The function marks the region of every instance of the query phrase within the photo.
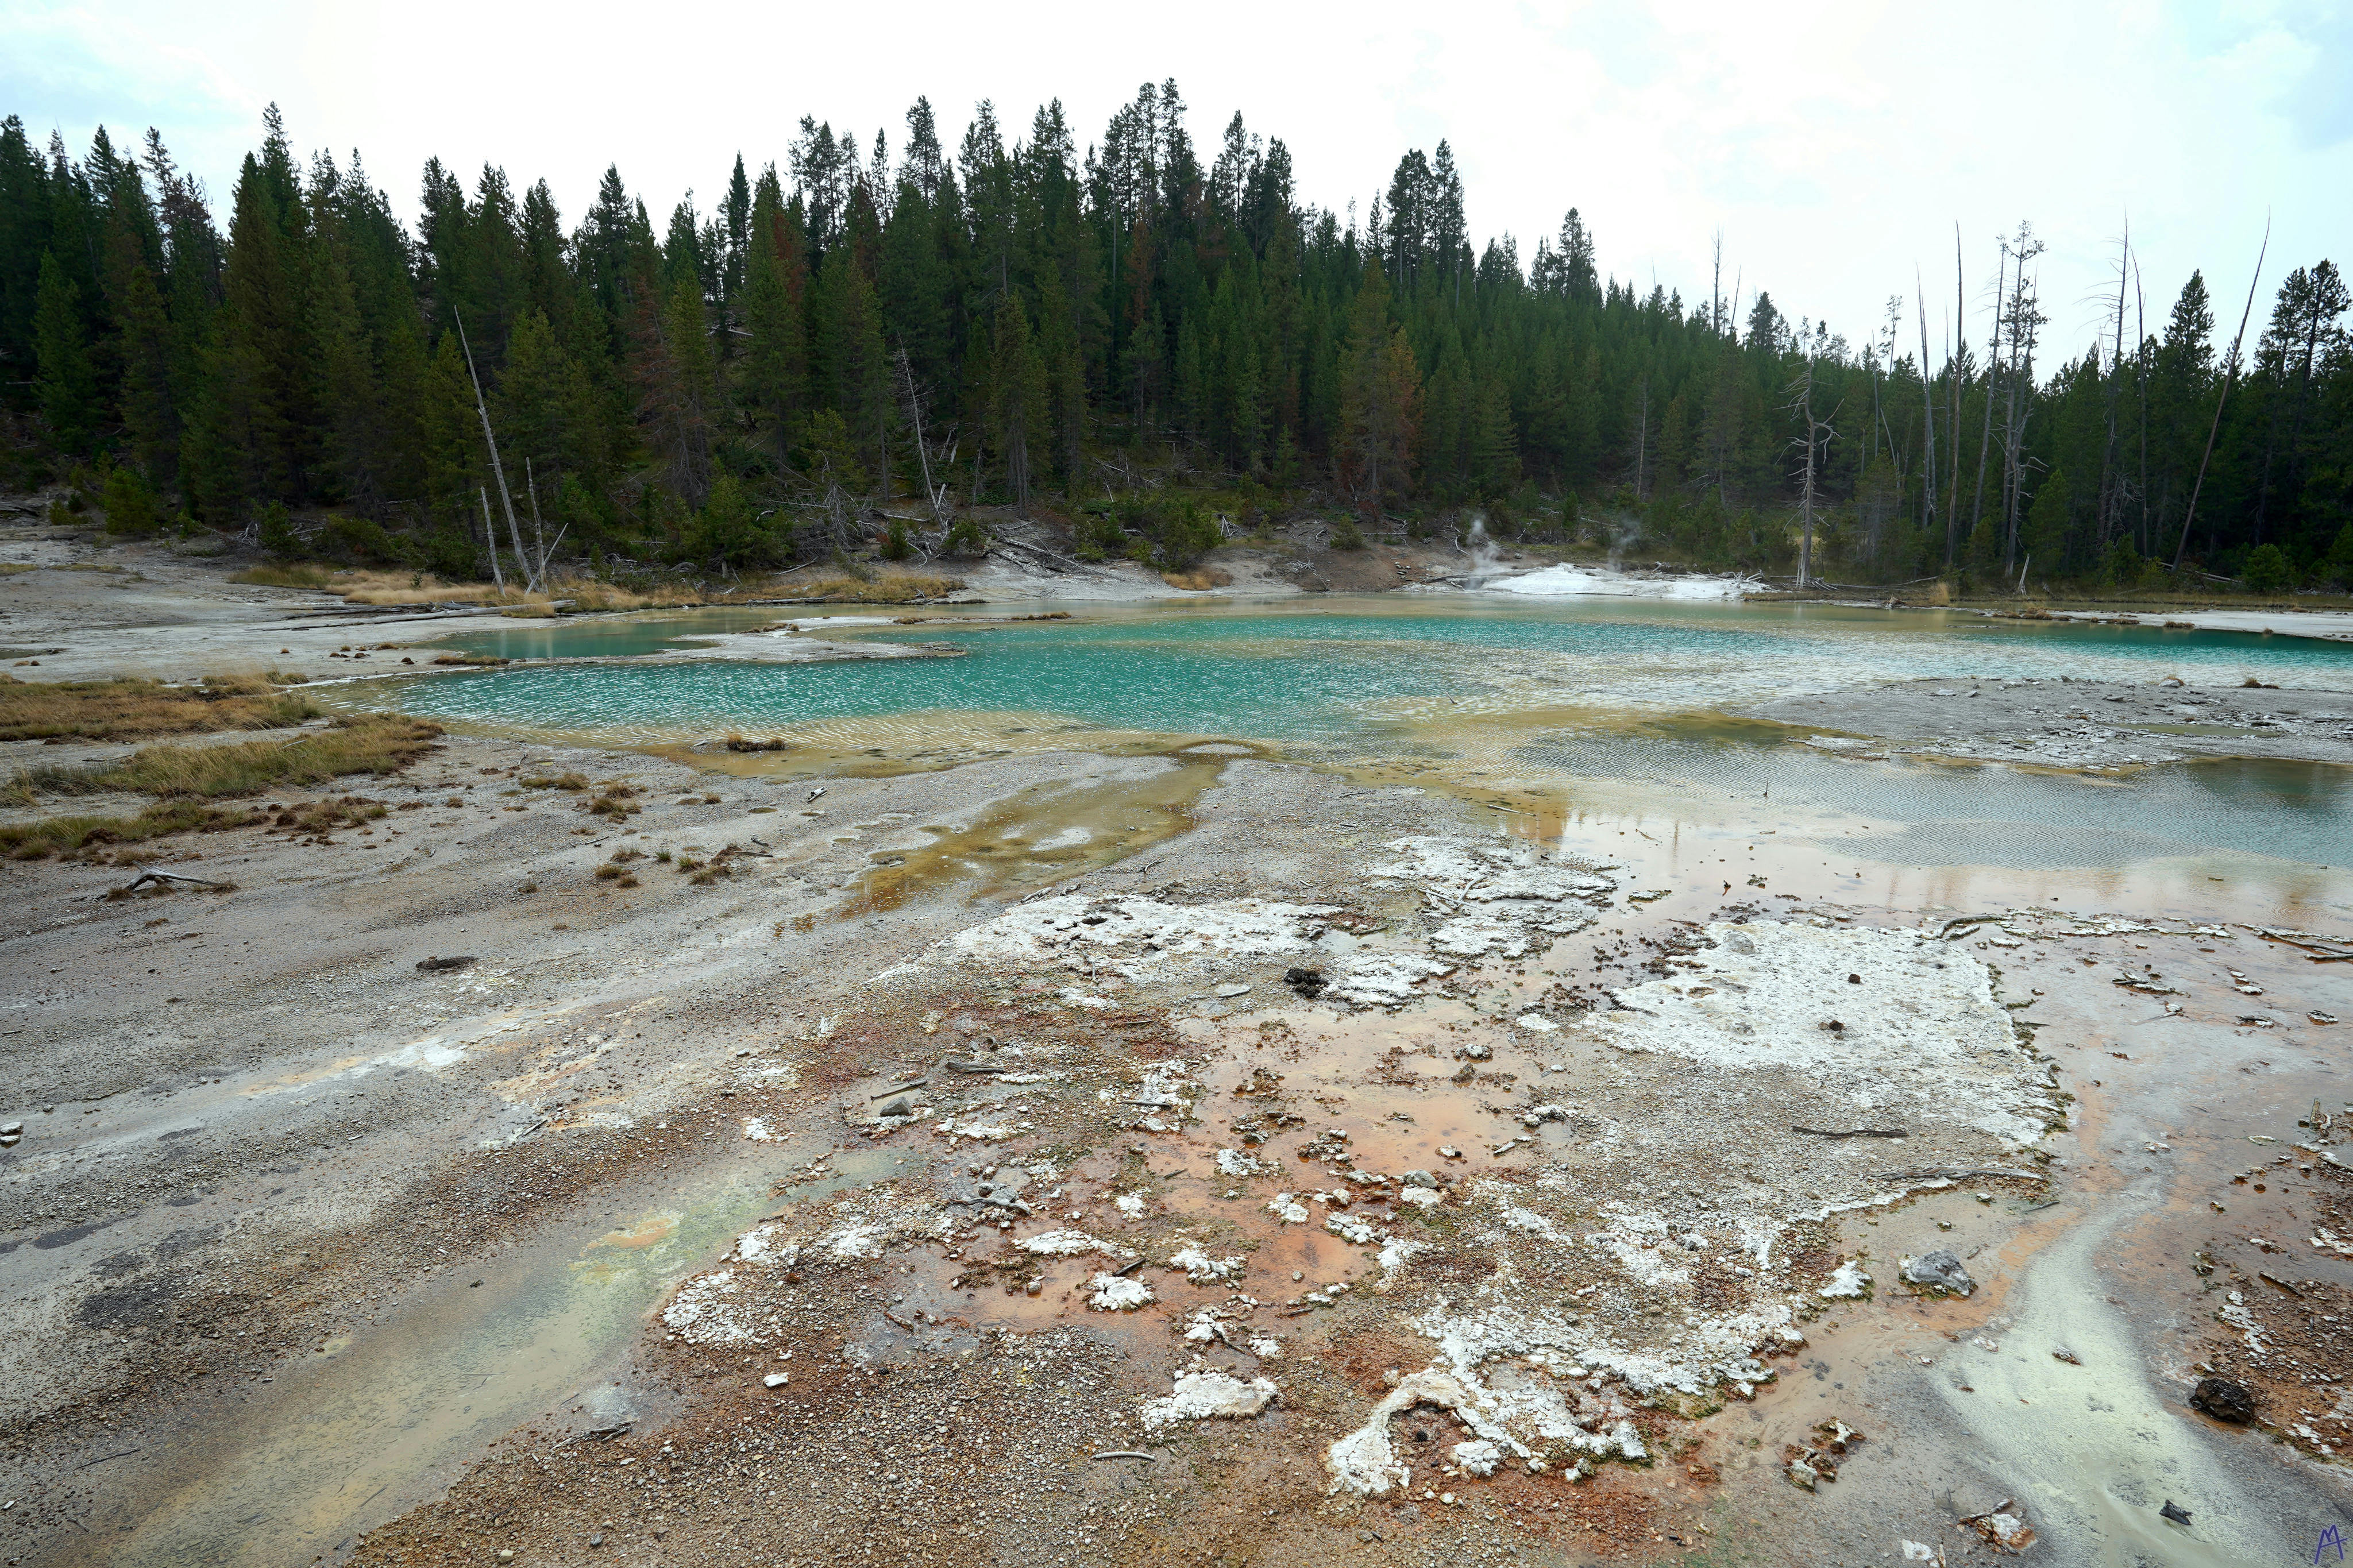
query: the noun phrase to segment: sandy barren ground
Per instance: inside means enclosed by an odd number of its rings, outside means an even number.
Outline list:
[[[2087,880],[2054,910],[1892,909],[1770,847],[1742,868],[1687,865],[1603,826],[1537,845],[1490,806],[1263,761],[1233,745],[1136,757],[1035,753],[892,778],[722,776],[648,757],[456,737],[400,777],[338,787],[388,809],[323,838],[259,825],[181,839],[162,868],[237,887],[115,897],[134,867],[8,863],[0,1043],[0,1398],[10,1471],[0,1558],[27,1562],[1818,1563],[1989,1560],[1998,1538],[2056,1563],[2297,1561],[2346,1508],[2348,1236],[2343,943],[2273,931],[2218,893],[2211,919],[2136,920]],[[2189,1410],[2206,1375],[2251,1390],[2252,1428]],[[1900,743],[1900,725],[1857,706],[1838,731]]]
[[[1810,740],[1819,749],[1859,756],[1908,753],[2077,768],[2118,768],[2213,756],[2353,763],[2353,692],[2173,684],[2150,685],[2017,679],[2013,680],[1909,680],[1844,692],[1787,699],[1746,709],[1746,715],[1799,727],[1820,725],[1827,731]]]

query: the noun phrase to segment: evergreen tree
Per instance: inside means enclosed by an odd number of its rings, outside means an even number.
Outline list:
[[[1031,488],[1031,442],[1045,430],[1047,405],[1046,377],[1035,350],[1026,315],[1017,295],[1008,290],[1000,297],[991,331],[989,408],[991,436],[1017,511],[1026,515]]]
[[[238,182],[216,342],[211,390],[217,432],[227,446],[246,496],[295,499],[301,494],[315,429],[310,392],[311,360],[301,324],[300,258],[290,256],[287,224],[277,205],[280,176],[269,161],[248,156]]]
[[[1336,458],[1340,479],[1366,511],[1377,513],[1390,494],[1409,490],[1412,481],[1411,465],[1419,426],[1419,381],[1413,353],[1402,329],[1389,323],[1387,282],[1377,263],[1366,260],[1363,281],[1350,312],[1350,329],[1341,373],[1341,408]]]
[[[37,392],[41,411],[58,450],[79,456],[88,451],[100,413],[98,392],[78,289],[53,252],[42,258],[34,326],[37,357]]]
[[[143,264],[131,271],[120,313],[121,405],[130,455],[153,483],[168,488],[176,478],[181,431],[173,383],[173,328],[151,270]]]

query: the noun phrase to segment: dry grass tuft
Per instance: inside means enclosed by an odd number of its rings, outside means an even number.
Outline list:
[[[227,580],[237,584],[322,590],[329,588],[333,574],[326,567],[306,563],[286,564],[263,563],[234,574]]]
[[[40,795],[68,796],[115,793],[144,793],[168,801],[216,799],[250,795],[282,786],[301,787],[360,773],[389,774],[423,756],[442,731],[439,726],[403,717],[369,715],[341,721],[332,728],[288,741],[264,741],[206,747],[147,746],[122,762],[83,767],[40,766],[22,771],[0,794],[26,805]]]
[[[442,732],[438,726],[402,717],[369,715],[341,721],[333,728],[292,739],[208,747],[148,747],[121,763],[86,768],[34,768],[20,773],[0,795],[27,804],[37,795],[136,792],[161,796],[160,803],[129,817],[69,815],[0,827],[0,857],[19,860],[93,852],[181,832],[256,826],[322,836],[333,827],[385,816],[383,805],[355,797],[276,811],[223,809],[205,804],[209,800],[251,795],[282,786],[302,787],[356,774],[389,774],[417,760]]]
[[[1161,574],[1164,582],[1172,587],[1188,591],[1205,591],[1229,585],[1233,580],[1229,574],[1220,569],[1195,569],[1182,572],[1167,572]]]
[[[196,685],[171,686],[156,680],[128,679],[87,682],[30,683],[0,675],[0,740],[87,738],[114,740],[290,726],[318,716],[322,710],[306,698],[279,691],[262,676],[213,677]]]
[[[569,608],[575,612],[598,612],[694,607],[711,602],[708,596],[684,584],[631,588],[591,579],[573,579],[551,584],[548,591],[554,598],[570,600]]]
[[[106,846],[136,843],[170,834],[194,830],[214,830],[253,824],[257,818],[242,811],[222,810],[188,800],[157,805],[128,818],[78,815],[47,818],[35,822],[0,826],[0,857],[19,861],[95,850]]]
[[[940,599],[963,588],[962,580],[939,575],[912,573],[883,572],[868,581],[847,575],[822,578],[801,584],[778,584],[772,594],[783,589],[795,601],[858,604],[902,604]]]

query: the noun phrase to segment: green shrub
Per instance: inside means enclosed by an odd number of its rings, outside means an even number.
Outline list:
[[[914,552],[906,522],[899,518],[891,518],[880,552],[883,558],[895,563],[911,558]]]
[[[301,552],[302,542],[283,503],[272,500],[260,507],[258,516],[259,544],[265,552],[280,559],[291,559]]]
[[[2330,550],[2320,564],[2319,574],[2326,581],[2333,583],[2341,588],[2353,589],[2353,523],[2348,523],[2340,530]]]
[[[1366,545],[1365,535],[1354,517],[1344,517],[1332,530],[1331,547],[1336,550],[1363,550]]]
[[[1091,510],[1082,517],[1076,528],[1075,552],[1082,561],[1103,562],[1126,553],[1129,542],[1126,531],[1108,510]]]
[[[956,558],[978,558],[986,555],[987,549],[987,535],[976,520],[967,516],[960,519],[948,530],[943,542],[942,554]]]
[[[154,497],[139,475],[129,468],[117,466],[109,472],[102,490],[101,502],[109,532],[126,534],[146,534],[154,531],[160,520]]]
[[[1122,521],[1134,540],[1129,545],[1130,553],[1165,571],[1183,571],[1224,542],[1218,523],[1189,499],[1163,498],[1129,502],[1122,508]]]
[[[2254,593],[2267,595],[2278,593],[2289,586],[2293,574],[2288,559],[2276,544],[2266,544],[2254,549],[2247,558],[2242,574],[2247,587]]]
[[[408,552],[379,523],[370,519],[338,514],[330,520],[321,532],[318,542],[323,552],[362,563],[390,563],[402,562]]]
[[[466,582],[476,578],[481,568],[477,547],[473,540],[458,529],[444,526],[424,536],[418,547],[421,567],[446,582]]]

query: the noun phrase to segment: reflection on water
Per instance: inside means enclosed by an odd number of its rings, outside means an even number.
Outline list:
[[[2339,865],[2353,860],[2341,768],[2319,764],[2200,763],[2102,781],[2016,769],[1839,759],[1788,744],[1789,731],[1725,714],[1750,701],[1906,679],[2069,678],[2235,685],[2252,676],[2283,686],[2353,687],[2353,647],[2307,639],[1821,606],[1498,603],[1464,595],[1094,609],[1071,621],[871,623],[839,629],[849,635],[960,644],[967,658],[771,665],[730,661],[572,664],[413,680],[398,688],[411,710],[452,721],[658,746],[739,726],[790,736],[802,762],[847,757],[866,771],[942,764],[1013,748],[1169,745],[1199,736],[1251,738],[1306,761],[1391,766],[1398,776],[1460,790],[1569,791],[1602,779],[1671,790],[1698,806],[1751,797],[1883,826],[1864,852],[1906,864],[2105,865],[2216,849]],[[628,637],[653,640],[744,625],[748,611],[631,618]],[[543,638],[549,653],[593,652],[594,626],[556,623],[497,635]]]
[[[720,608],[694,612],[547,619],[482,618],[425,646],[519,659],[633,657],[691,644],[694,637],[748,631],[777,621],[776,611],[765,608],[735,609]]]
[[[2346,811],[2349,770],[2332,764],[2235,759],[2199,762],[2113,776],[2085,776],[1990,763],[1957,764],[1904,759],[1869,761],[1826,756],[1802,745],[1747,743],[1660,727],[1642,733],[1554,735],[1516,747],[1510,756],[1560,773],[1649,784],[1687,801],[1696,815],[1716,816],[1742,797],[1789,811],[1905,826],[1841,838],[1842,847],[1878,860],[1914,865],[2104,866],[2147,858],[2232,850],[2332,866],[2353,864],[2353,816]]]
[[[2253,674],[2281,685],[2326,687],[2353,682],[2353,648],[2306,639],[1803,606],[1535,605],[1424,599],[1323,601],[1305,606],[1113,611],[1070,621],[846,627],[850,636],[961,645],[968,658],[778,666],[712,661],[511,670],[413,683],[406,699],[416,711],[508,726],[669,734],[731,723],[784,725],[922,710],[987,710],[1049,714],[1111,728],[1287,739],[1339,737],[1374,723],[1561,708],[1684,712],[1899,679],[2074,678],[2234,684]],[[512,648],[537,637],[549,653],[596,653],[596,637],[656,639],[743,626],[747,612],[705,612],[573,627],[567,622],[494,634]]]

